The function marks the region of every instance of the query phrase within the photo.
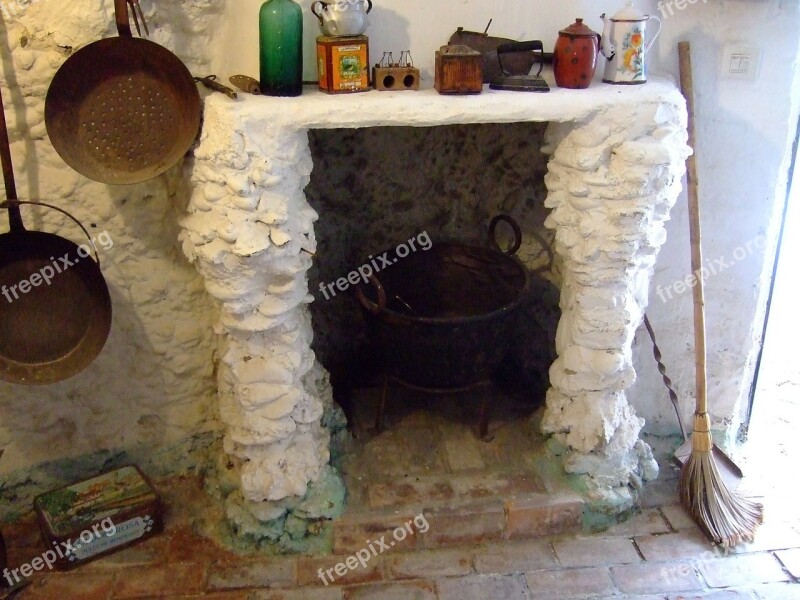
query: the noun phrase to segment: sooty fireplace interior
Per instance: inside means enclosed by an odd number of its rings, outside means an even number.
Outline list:
[[[387,386],[398,382],[426,392],[456,391],[488,385],[493,375],[506,385],[528,393],[532,406],[543,403],[548,369],[554,359],[555,326],[558,320],[558,300],[553,263],[552,234],[544,226],[546,156],[541,153],[545,126],[535,123],[380,129],[311,131],[311,147],[315,165],[306,194],[318,213],[351,216],[317,222],[318,254],[309,286],[317,301],[310,306],[315,326],[314,348],[320,361],[332,374],[335,398],[350,412],[350,388],[378,384],[384,385],[383,398],[391,394]],[[519,253],[535,272],[532,293],[527,270],[518,259],[510,256]],[[481,416],[481,435],[486,436],[486,409]],[[358,283],[349,290],[347,276]],[[490,394],[483,394],[485,409]]]

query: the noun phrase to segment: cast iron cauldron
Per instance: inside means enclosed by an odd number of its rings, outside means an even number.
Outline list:
[[[528,272],[514,256],[521,243],[521,230],[514,220],[505,215],[499,215],[491,221],[489,236],[494,249],[447,243],[435,244],[427,251],[419,251],[397,262],[371,279],[372,286],[361,285],[356,288],[357,297],[365,310],[370,336],[379,349],[387,373],[410,385],[431,390],[454,390],[463,389],[489,380],[508,353],[511,335],[515,327],[520,307],[529,285]],[[515,234],[514,245],[506,252],[500,251],[495,236],[496,227],[502,221],[511,225]]]

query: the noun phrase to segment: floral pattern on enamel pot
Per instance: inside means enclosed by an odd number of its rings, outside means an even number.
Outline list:
[[[622,59],[618,64],[618,70],[624,80],[635,81],[646,81],[644,54],[643,44],[644,38],[643,28],[635,27],[624,36],[621,49]]]

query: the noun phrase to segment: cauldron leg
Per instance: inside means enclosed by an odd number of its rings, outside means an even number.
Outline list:
[[[482,441],[487,442],[492,441],[493,437],[489,435],[488,429],[490,413],[489,405],[491,393],[491,384],[488,383],[480,387],[482,397],[481,402],[479,428],[479,434]]]
[[[7,550],[4,538],[3,537],[2,532],[0,532],[0,569],[5,570],[7,567]],[[8,587],[7,581],[4,577],[0,577],[0,590]]]
[[[383,417],[388,393],[389,383],[389,377],[385,373],[383,380],[383,386],[380,401],[376,418],[375,429],[378,434],[383,431]]]

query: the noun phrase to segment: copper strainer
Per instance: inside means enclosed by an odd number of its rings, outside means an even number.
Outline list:
[[[115,0],[116,21],[119,37],[99,40],[81,49],[70,57],[57,72],[48,91],[45,108],[46,127],[54,148],[66,163],[86,177],[109,184],[132,184],[154,178],[179,162],[195,141],[200,125],[200,98],[192,76],[184,64],[170,51],[156,43],[131,36],[127,1],[136,8],[137,0]],[[137,18],[137,23],[145,17],[141,14]]]

